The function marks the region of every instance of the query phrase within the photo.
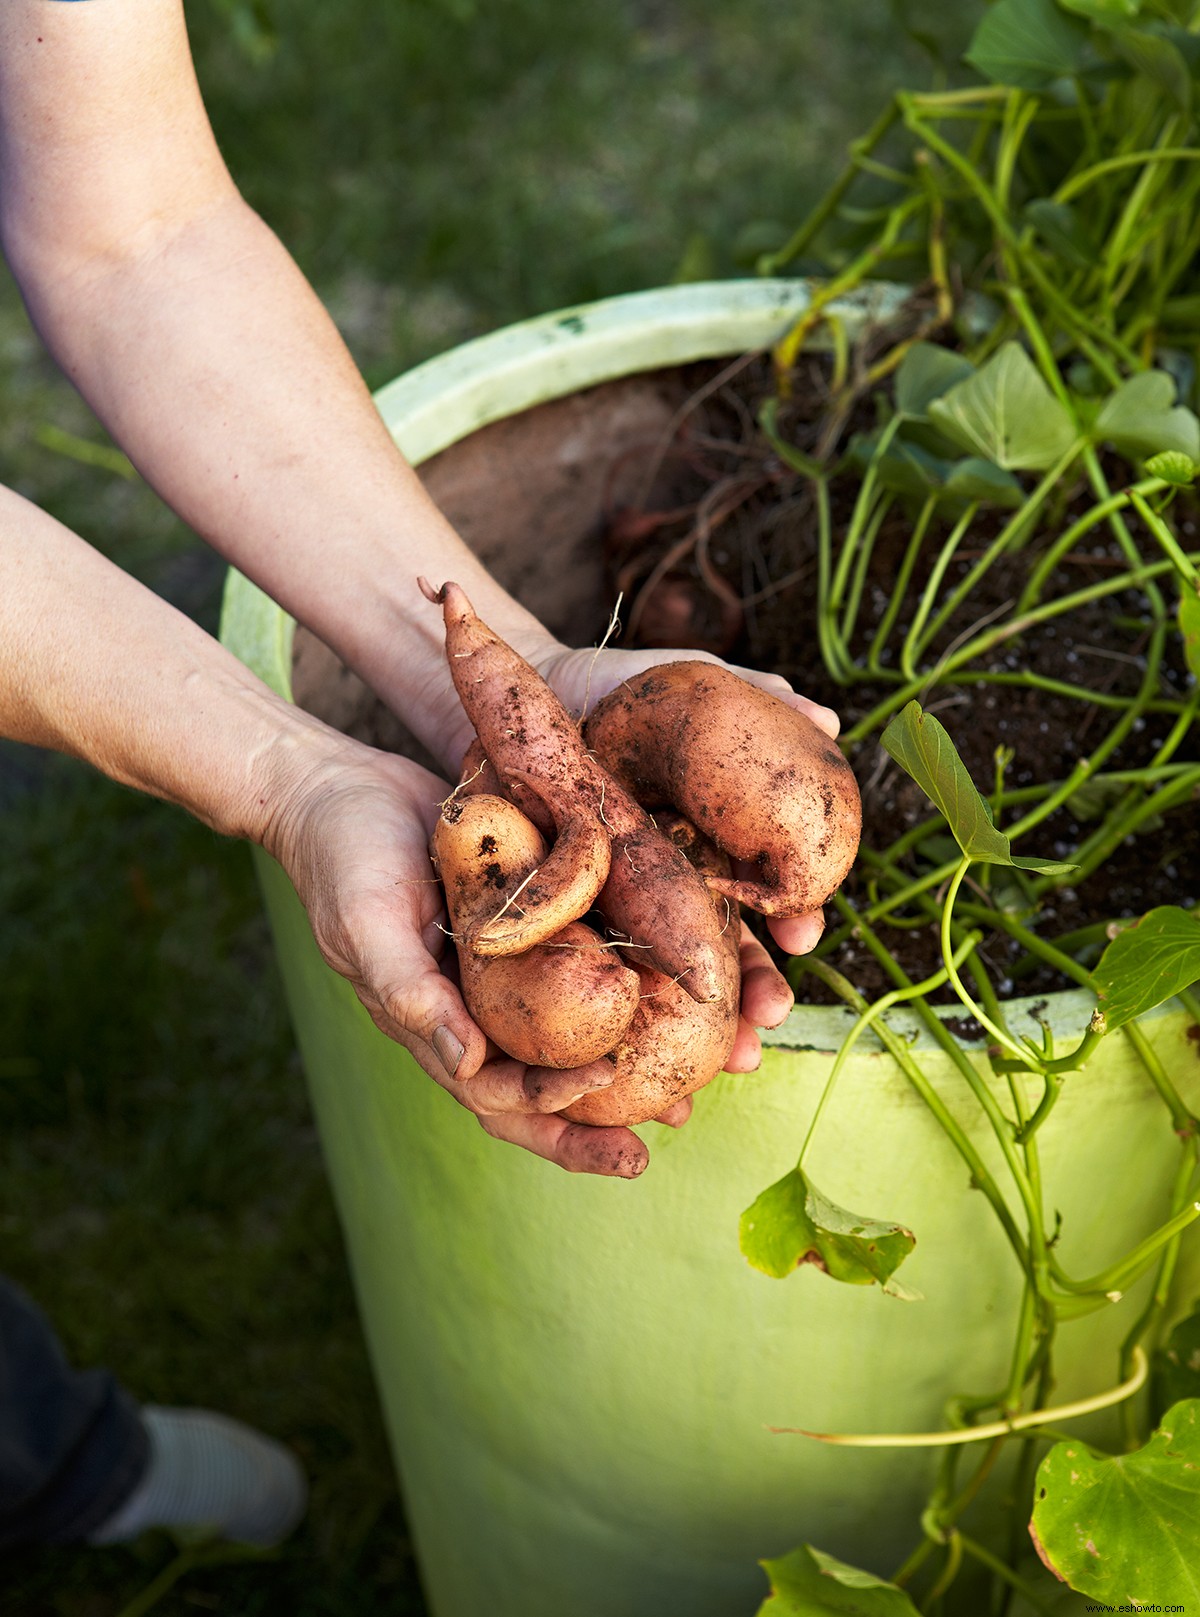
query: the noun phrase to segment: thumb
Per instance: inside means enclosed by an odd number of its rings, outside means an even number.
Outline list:
[[[360,968],[350,979],[359,998],[381,1032],[408,1049],[427,1074],[442,1085],[474,1076],[486,1057],[486,1038],[471,1017],[456,986],[446,977],[418,935],[399,936],[391,929],[386,945],[360,951]]]

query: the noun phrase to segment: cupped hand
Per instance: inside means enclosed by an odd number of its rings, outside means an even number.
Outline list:
[[[582,1095],[612,1082],[613,1067],[605,1061],[566,1071],[529,1067],[500,1053],[475,1024],[442,960],[447,952],[447,919],[426,848],[449,784],[415,764],[342,738],[332,756],[304,772],[277,814],[265,846],[286,870],[304,905],[325,962],[350,982],[379,1030],[408,1049],[425,1071],[476,1117],[488,1134],[527,1149],[570,1171],[634,1178],[648,1162],[647,1146],[627,1128],[576,1125],[556,1114]]]

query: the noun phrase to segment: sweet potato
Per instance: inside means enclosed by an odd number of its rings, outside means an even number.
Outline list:
[[[572,1121],[598,1126],[629,1125],[656,1118],[674,1102],[704,1086],[724,1067],[737,1033],[740,993],[739,947],[740,927],[735,907],[723,897],[715,894],[709,900],[722,927],[723,990],[717,998],[701,1005],[691,1000],[673,980],[633,960],[640,985],[640,1000],[632,1022],[611,1052],[616,1071],[613,1083],[574,1102],[563,1114]],[[679,816],[664,816],[663,828],[706,879],[728,876],[728,861]]]
[[[584,725],[585,740],[607,770],[644,806],[673,805],[731,858],[758,866],[758,878],[712,877],[713,889],[768,916],[799,915],[818,908],[844,880],[856,855],[861,827],[861,808],[855,776],[835,743],[804,715],[723,667],[701,662],[675,662],[656,667],[617,688],[599,703]]]
[[[599,827],[574,820],[549,852],[541,835],[520,809],[503,798],[480,794],[462,797],[454,794],[443,805],[432,843],[433,858],[442,875],[453,932],[475,955],[516,954],[544,941],[588,911],[608,874],[609,846]]]
[[[610,866],[599,904],[610,926],[631,941],[646,964],[681,982],[690,996],[703,1003],[721,998],[725,976],[720,929],[705,885],[679,850],[659,834],[649,816],[588,754],[577,726],[542,678],[475,615],[463,590],[451,582],[435,593],[424,580],[420,581],[427,598],[443,605],[448,662],[458,694],[503,788],[531,820],[544,825],[548,816],[564,846],[560,869],[564,876],[579,844],[600,825],[611,844]]]
[[[638,1007],[639,979],[595,931],[573,918],[519,954],[489,955],[479,950],[480,918],[491,920],[498,908],[512,914],[536,884],[529,877],[549,864],[545,840],[518,808],[500,797],[480,794],[451,797],[443,807],[430,850],[444,886],[457,951],[463,999],[479,1027],[508,1054],[531,1065],[564,1068],[582,1065],[608,1054],[624,1035]],[[539,910],[543,922],[553,904]]]
[[[478,1025],[504,1052],[529,1065],[556,1068],[574,1068],[604,1057],[620,1045],[639,1008],[640,974],[625,965],[614,948],[583,922],[571,922],[551,939],[522,954],[487,958],[459,949],[460,981],[465,1002]]]

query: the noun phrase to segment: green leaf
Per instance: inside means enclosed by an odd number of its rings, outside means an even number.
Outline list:
[[[927,408],[932,401],[975,372],[975,366],[962,355],[944,347],[926,342],[917,342],[908,350],[896,372],[894,393],[896,409],[910,419],[927,420]]]
[[[1116,30],[1112,36],[1119,53],[1133,68],[1157,86],[1180,113],[1190,116],[1192,104],[1192,79],[1188,64],[1179,48],[1170,40],[1161,35],[1142,30]]]
[[[917,1609],[899,1587],[844,1563],[827,1554],[806,1545],[785,1556],[761,1562],[771,1582],[772,1594],[759,1609],[758,1617],[823,1617],[827,1614],[837,1614],[841,1617],[918,1617]]]
[[[944,816],[963,853],[979,862],[1011,866],[1044,874],[1067,874],[1078,866],[1013,855],[1008,837],[995,827],[989,805],[976,788],[949,735],[939,721],[913,700],[888,724],[880,742],[893,759],[917,782]]]
[[[1200,472],[1200,466],[1188,455],[1176,450],[1168,450],[1155,455],[1145,462],[1145,470],[1149,474],[1175,486],[1189,486]]]
[[[904,435],[895,435],[880,459],[875,458],[882,433],[881,429],[854,437],[849,450],[851,462],[863,469],[874,460],[876,478],[881,486],[894,492],[925,498],[932,494],[948,504],[958,506],[976,502],[1015,508],[1023,502],[1025,495],[1020,483],[1013,475],[978,457],[949,460],[938,455]]]
[[[1121,453],[1131,458],[1143,458],[1164,451],[1176,451],[1189,457],[1193,462],[1200,461],[1200,422],[1190,409],[1175,405],[1176,383],[1166,371],[1150,370],[1133,376],[1120,385],[1105,403],[1096,418],[1093,431],[1096,439],[1109,442]]]
[[[875,477],[882,487],[895,492],[923,497],[941,491],[951,463],[936,456],[920,446],[896,435],[883,454],[875,463]],[[850,446],[850,458],[853,464],[863,469],[875,459],[882,433],[878,430],[867,434],[856,435]]]
[[[1166,1341],[1154,1352],[1152,1364],[1152,1399],[1157,1415],[1183,1399],[1200,1397],[1200,1305],[1191,1314],[1177,1324]]]
[[[1104,24],[1129,20],[1137,16],[1141,8],[1141,0],[1058,0],[1065,10]]]
[[[855,1285],[885,1284],[916,1243],[913,1234],[902,1226],[862,1218],[825,1199],[798,1167],[767,1188],[741,1216],[738,1233],[741,1251],[753,1267],[775,1278],[784,1278],[801,1265],[810,1264],[838,1280]]]
[[[1148,913],[1109,942],[1091,976],[1100,1002],[1098,1014],[1103,1017],[1105,1031],[1110,1032],[1128,1023],[1200,980],[1200,912],[1173,906],[1159,906]]]
[[[1174,1405],[1146,1444],[1130,1455],[1099,1456],[1075,1440],[1057,1443],[1038,1469],[1031,1534],[1046,1566],[1075,1591],[1124,1609],[1176,1605],[1187,1609],[1200,1600],[1200,1400],[1188,1399]]]
[[[1192,676],[1200,680],[1200,593],[1185,585],[1181,594],[1178,612],[1178,623],[1183,638],[1185,659]]]
[[[1011,341],[1004,344],[983,368],[928,405],[928,418],[959,445],[1006,469],[1046,469],[1069,450],[1078,435],[1068,412],[1051,391],[1020,344]]]
[[[1027,203],[1023,210],[1023,217],[1035,230],[1049,248],[1066,262],[1080,268],[1093,269],[1098,257],[1097,244],[1071,205],[1048,198],[1037,198]]]
[[[954,463],[944,485],[945,496],[965,502],[978,501],[1015,509],[1023,503],[1025,496],[1020,482],[1010,473],[985,460],[975,457],[970,457]]]
[[[1083,48],[1088,36],[1086,27],[1065,15],[1052,0],[999,0],[983,17],[964,59],[988,80],[1017,88],[1036,90],[1046,87],[1056,79],[1078,73],[1082,69]]]

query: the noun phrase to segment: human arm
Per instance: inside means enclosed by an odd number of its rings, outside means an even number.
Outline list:
[[[35,321],[60,363],[152,484],[191,525],[334,648],[449,766],[470,738],[442,657],[440,624],[414,588],[418,571],[459,579],[497,630],[548,673],[568,703],[580,706],[590,654],[569,653],[489,578],[433,507],[390,440],[330,321],[276,238],[240,199],[217,152],[195,87],[177,0],[93,0],[79,8],[46,0],[10,0],[0,16],[0,231]],[[387,1028],[434,1070],[422,1041],[452,985],[431,975],[433,951],[413,952],[428,920],[384,909],[381,871],[369,845],[349,847],[348,827],[363,840],[366,818],[348,815],[361,793],[343,752],[336,783],[322,760],[293,797],[283,861],[304,898],[326,957],[352,979],[371,1011],[394,1000],[398,975],[411,985],[402,1016],[387,1012]],[[746,1012],[763,1025],[779,1019],[789,1002],[786,987],[757,955],[747,978]],[[591,680],[594,698],[649,658],[607,653]],[[387,773],[403,798],[415,777],[395,761],[373,765],[371,797]],[[757,1060],[757,1041],[747,1025],[732,1063],[746,1068]],[[415,808],[396,835],[411,849]],[[151,791],[156,789],[157,758],[141,770]]]

